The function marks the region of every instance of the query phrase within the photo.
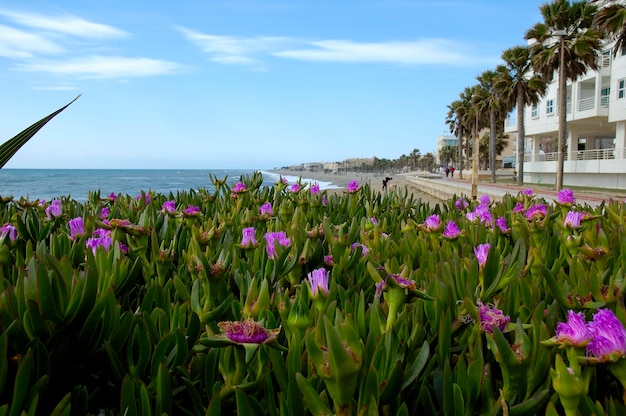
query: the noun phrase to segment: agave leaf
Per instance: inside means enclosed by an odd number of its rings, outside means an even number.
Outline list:
[[[79,95],[71,101],[71,102],[35,123],[12,138],[0,145],[0,169],[13,157],[15,153],[43,127],[49,121],[78,99],[81,96]]]

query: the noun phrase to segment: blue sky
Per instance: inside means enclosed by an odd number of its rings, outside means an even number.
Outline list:
[[[465,87],[476,84],[476,76],[500,63],[501,51],[524,42],[524,32],[541,19],[538,0],[199,0],[169,1],[141,0],[74,1],[2,0],[0,7],[0,140],[4,141],[81,94],[80,98],[33,137],[5,167],[10,168],[132,168],[265,169],[312,161],[339,161],[353,157],[397,158],[417,148],[423,153],[434,151],[438,135],[449,133],[445,121],[448,106]]]

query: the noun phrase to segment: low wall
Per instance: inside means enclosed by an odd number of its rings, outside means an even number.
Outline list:
[[[463,196],[467,198],[471,198],[471,183],[468,189],[468,183],[461,183],[453,181],[448,181],[443,178],[437,179],[429,179],[411,176],[407,176],[407,183],[414,187],[420,191],[439,199],[444,200],[449,200],[456,196],[457,197]],[[485,195],[489,195],[492,200],[501,200],[502,196],[501,193],[485,191],[485,189],[481,189],[478,196]]]

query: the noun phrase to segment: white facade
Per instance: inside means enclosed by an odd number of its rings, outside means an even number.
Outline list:
[[[567,82],[567,134],[563,181],[564,186],[588,186],[621,189],[626,188],[626,56],[620,54],[613,59],[611,49],[607,47],[600,56],[600,70],[590,71],[580,77],[574,82]],[[557,167],[558,107],[558,73],[537,106],[529,106],[524,109],[526,139],[525,143],[524,174],[524,182],[533,183],[555,183]],[[505,132],[514,135],[518,132],[517,120],[509,118],[505,126]]]

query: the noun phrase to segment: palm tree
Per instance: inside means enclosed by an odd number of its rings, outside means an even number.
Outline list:
[[[597,57],[601,47],[602,34],[592,26],[597,7],[585,0],[570,2],[566,0],[556,0],[551,3],[541,5],[540,10],[544,21],[535,24],[525,35],[525,39],[535,41],[531,46],[531,60],[534,71],[542,75],[547,82],[552,81],[555,71],[559,70],[559,116],[558,161],[556,183],[557,190],[561,190],[563,186],[565,138],[566,136],[566,80],[574,80],[580,75],[586,73],[589,69],[594,70],[598,69]]]
[[[614,40],[615,44],[613,50],[613,57],[617,56],[618,52],[622,52],[626,51],[626,5],[615,2],[609,2],[606,0],[592,0],[592,3],[597,4],[599,7],[594,19],[594,24],[607,40]]]
[[[460,179],[462,179],[463,165],[463,139],[467,131],[463,120],[467,112],[467,107],[462,100],[456,100],[448,105],[448,111],[446,119],[446,124],[448,124],[451,133],[452,133],[457,137],[458,143],[457,149],[458,153],[458,166]]]
[[[492,183],[496,183],[496,165],[495,161],[496,157],[496,140],[498,125],[498,121],[504,119],[504,115],[509,112],[508,102],[503,95],[504,90],[495,88],[499,78],[506,76],[507,72],[505,66],[499,65],[495,71],[489,70],[484,72],[477,77],[481,87],[486,92],[482,104],[489,114],[489,153],[488,157]]]
[[[497,79],[495,88],[501,92],[502,96],[509,100],[509,106],[514,106],[516,109],[517,131],[517,185],[523,185],[524,169],[525,133],[524,106],[537,104],[546,91],[546,84],[544,79],[540,76],[532,72],[530,53],[530,48],[527,46],[515,46],[503,52],[502,57],[508,74],[503,74]]]

